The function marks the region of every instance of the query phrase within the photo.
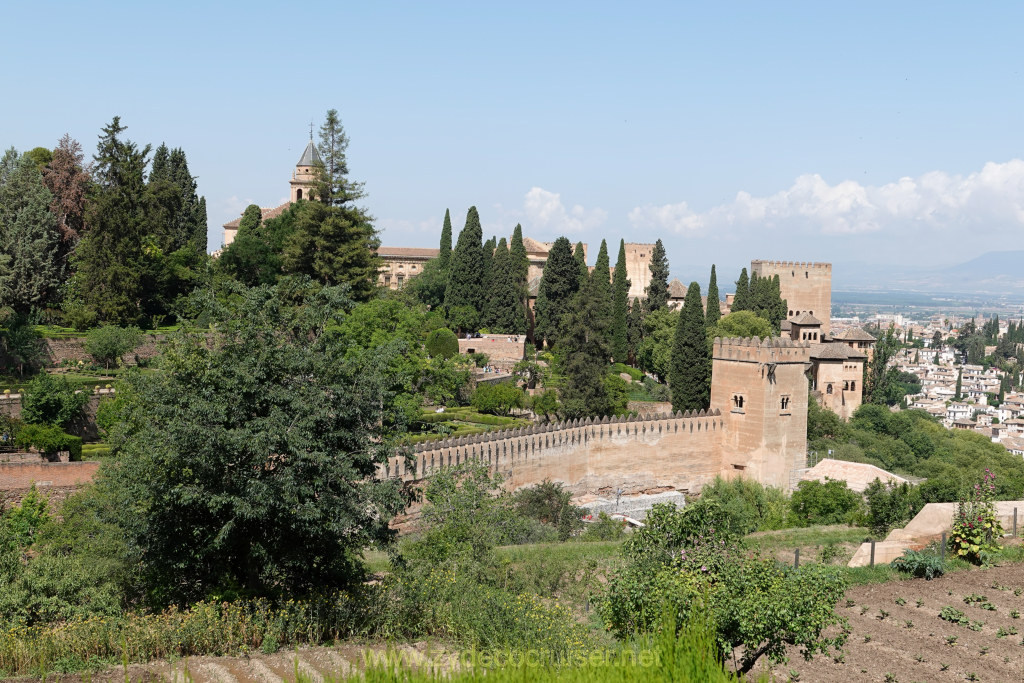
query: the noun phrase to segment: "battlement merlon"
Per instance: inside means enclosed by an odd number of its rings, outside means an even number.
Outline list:
[[[832,264],[824,262],[775,261],[771,260],[751,260],[751,270],[760,272],[761,268],[772,270],[783,270],[787,269],[794,270],[811,270],[830,273],[832,268]]]
[[[763,340],[756,337],[744,338],[724,338],[716,337],[713,342],[713,360],[739,362],[787,364],[807,364],[810,358],[810,344],[805,341],[798,341],[785,337],[770,337]]]

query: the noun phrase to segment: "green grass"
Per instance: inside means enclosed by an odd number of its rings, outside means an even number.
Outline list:
[[[745,541],[748,546],[755,549],[768,550],[824,545],[831,543],[839,544],[846,543],[860,544],[869,538],[871,534],[870,529],[862,527],[853,527],[842,525],[828,526],[783,529],[778,531],[759,532],[745,536]]]
[[[87,443],[82,445],[82,460],[92,461],[103,460],[110,457],[111,449],[109,445],[102,443]]]

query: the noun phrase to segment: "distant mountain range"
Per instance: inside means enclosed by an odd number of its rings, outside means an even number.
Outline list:
[[[876,291],[897,291],[1002,295],[1016,297],[1024,296],[1024,251],[1003,251],[999,252],[989,252],[961,264],[934,268],[921,267],[912,264],[902,265],[884,265],[848,262],[833,264],[833,290]]]

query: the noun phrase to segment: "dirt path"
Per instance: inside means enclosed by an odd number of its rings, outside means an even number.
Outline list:
[[[830,681],[887,681],[905,683],[916,681],[1024,681],[1024,595],[1024,564],[980,570],[962,571],[930,581],[920,579],[854,587],[847,592],[847,600],[838,606],[837,612],[848,619],[851,632],[843,656],[839,658],[817,656],[807,663],[795,647],[789,654],[790,662],[774,666],[775,679],[785,681],[796,671],[800,682]],[[938,615],[944,606],[950,606],[962,612],[974,628],[940,619]],[[972,595],[985,598],[966,604],[963,597]]]

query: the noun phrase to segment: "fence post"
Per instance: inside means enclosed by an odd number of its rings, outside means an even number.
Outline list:
[[[947,536],[945,531],[941,535],[941,544],[940,548],[941,558],[944,563],[946,555]]]
[[[800,551],[799,548],[796,548],[795,551],[794,568],[797,569],[799,568],[800,555]]]
[[[1013,523],[1013,537],[1016,538],[1017,536],[1017,525],[1018,511],[1017,507],[1014,508]]]
[[[875,540],[870,541],[870,566],[874,568],[875,562]]]

